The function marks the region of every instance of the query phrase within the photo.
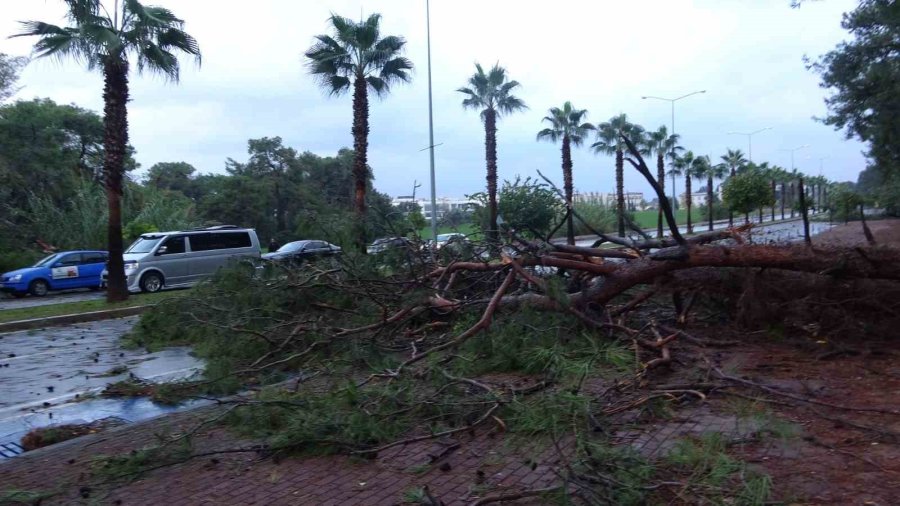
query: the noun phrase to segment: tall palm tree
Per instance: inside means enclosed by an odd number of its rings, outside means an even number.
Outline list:
[[[692,151],[688,150],[684,154],[677,157],[674,164],[685,178],[685,196],[686,218],[686,230],[687,234],[693,233],[691,217],[692,201],[692,182],[696,158]]]
[[[463,107],[480,110],[485,129],[485,139],[486,175],[489,206],[489,222],[488,241],[496,242],[498,233],[497,216],[497,166],[496,121],[502,116],[528,108],[523,101],[510,93],[521,85],[516,81],[508,80],[506,70],[497,63],[486,74],[480,64],[476,63],[476,72],[468,80],[469,87],[459,88],[457,91],[466,95],[462,103]]]
[[[409,82],[412,63],[402,55],[406,42],[402,37],[390,35],[382,36],[380,29],[381,14],[372,14],[366,20],[358,22],[333,14],[328,20],[334,35],[316,35],[316,41],[305,53],[309,71],[330,95],[340,95],[353,89],[353,118],[352,133],[354,141],[354,206],[356,214],[356,229],[355,238],[357,250],[364,253],[366,242],[364,223],[366,208],[366,191],[369,172],[367,164],[369,125],[369,88],[378,96],[386,95],[394,83]]]
[[[704,156],[705,163],[704,172],[707,179],[707,195],[708,217],[708,230],[713,231],[713,210],[714,192],[713,187],[714,181],[722,180],[728,173],[728,168],[723,164],[712,164],[710,160],[709,156]]]
[[[726,154],[721,156],[721,160],[729,168],[729,177],[733,177],[737,172],[740,169],[748,163],[741,150],[737,149],[735,150],[727,149]],[[733,226],[733,213],[729,211],[729,227]]]
[[[597,141],[591,146],[595,152],[610,155],[615,155],[616,181],[617,209],[618,231],[620,236],[625,236],[625,223],[624,170],[624,143],[620,134],[624,135],[630,139],[639,140],[645,130],[638,125],[628,122],[627,115],[623,113],[613,117],[608,121],[597,125]]]
[[[571,211],[573,204],[573,181],[571,151],[571,145],[579,146],[583,143],[588,132],[595,129],[593,125],[583,121],[587,116],[587,111],[583,109],[575,109],[570,101],[566,101],[562,108],[550,108],[547,115],[542,121],[549,123],[549,127],[542,130],[537,134],[537,140],[547,140],[555,143],[561,140],[562,167],[564,183],[564,188],[567,210]],[[574,229],[572,213],[568,211],[567,222],[567,243],[574,246]]]
[[[194,56],[199,64],[200,52],[197,41],[183,30],[184,22],[166,8],[144,5],[137,0],[126,0],[107,7],[101,0],[64,0],[68,9],[66,17],[70,25],[62,27],[38,21],[23,22],[23,31],[15,36],[35,36],[39,38],[34,47],[37,57],[70,58],[86,64],[89,70],[100,70],[104,77],[104,149],[103,176],[109,211],[107,245],[109,255],[107,300],[111,302],[128,299],[128,292],[124,270],[121,213],[122,184],[128,140],[127,105],[129,98],[128,80],[130,61],[135,61],[139,73],[146,71],[159,74],[172,81],[178,81],[180,67],[177,56],[179,52]]]
[[[655,155],[657,160],[657,182],[665,195],[665,157],[676,151],[680,151],[684,149],[678,145],[679,136],[676,134],[669,135],[664,125],[659,127],[656,131],[649,132],[644,137],[644,146],[645,154],[652,156]],[[661,204],[658,211],[658,218],[657,237],[661,238],[663,235],[663,216]]]

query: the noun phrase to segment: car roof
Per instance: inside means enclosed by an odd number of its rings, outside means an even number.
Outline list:
[[[104,250],[68,250],[64,251],[59,251],[54,254],[56,254],[82,253],[99,253],[108,254],[108,252]]]
[[[238,232],[256,231],[252,228],[228,228],[226,229],[201,229],[179,230],[173,231],[151,232],[147,232],[140,235],[142,237],[154,238],[177,234],[185,234],[192,233],[190,234],[205,233]]]

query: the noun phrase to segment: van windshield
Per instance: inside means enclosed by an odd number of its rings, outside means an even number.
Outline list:
[[[163,238],[160,236],[140,236],[124,253],[150,253],[153,249],[160,241]]]

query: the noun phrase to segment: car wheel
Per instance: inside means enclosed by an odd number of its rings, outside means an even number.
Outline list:
[[[29,286],[29,293],[34,296],[39,297],[46,296],[49,291],[49,285],[46,281],[41,279],[38,279],[31,282]]]
[[[143,275],[140,282],[140,287],[143,292],[150,293],[154,293],[160,291],[163,286],[163,278],[157,273],[150,272]]]

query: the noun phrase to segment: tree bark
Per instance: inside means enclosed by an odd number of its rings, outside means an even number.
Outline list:
[[[692,205],[692,177],[688,172],[685,175],[686,208],[687,215],[686,220],[686,233],[689,234],[693,233],[691,217]]]
[[[708,176],[707,186],[708,190],[707,194],[708,220],[708,230],[713,232],[714,226],[714,221],[713,212],[714,208],[713,203],[713,180],[712,176]]]
[[[801,177],[798,181],[798,190],[800,210],[803,222],[804,240],[805,244],[811,245],[811,240],[809,226],[808,212],[805,192],[803,178]]]
[[[663,153],[657,153],[657,181],[664,194],[665,179],[664,160]],[[661,202],[660,203],[658,213],[658,217],[657,238],[663,238],[663,214]]]
[[[496,138],[496,111],[490,108],[485,110],[485,150],[487,174],[486,177],[488,197],[489,217],[489,228],[487,236],[489,243],[494,244],[498,241],[499,235],[497,220],[498,213],[497,194],[497,161]]]
[[[734,223],[733,222],[734,213],[729,208],[728,223],[729,228],[733,227]],[[734,177],[736,174],[735,168],[734,170],[733,166],[730,171],[730,177]]]
[[[129,294],[124,269],[121,211],[122,184],[128,136],[127,105],[129,93],[128,80],[128,62],[119,57],[107,57],[104,62],[104,163],[103,168],[108,207],[107,249],[109,254],[107,285],[107,302],[114,302],[126,300]]]
[[[794,181],[791,181],[789,186],[790,188],[789,193],[790,197],[790,205],[791,203],[790,212],[790,217],[793,218],[795,209],[795,186]]]
[[[368,120],[369,112],[367,90],[367,84],[363,75],[358,74],[354,82],[353,107],[353,122],[352,131],[355,152],[353,172],[355,189],[354,191],[355,229],[354,237],[356,249],[364,254],[366,250],[366,228],[365,224],[366,208],[366,189],[368,176],[367,157],[369,126]],[[432,213],[436,213],[436,209],[432,209]]]
[[[771,221],[774,222],[775,220],[775,203],[774,200],[771,209]],[[773,199],[775,197],[776,193],[776,183],[774,179],[771,182],[771,187],[773,195]]]
[[[785,211],[786,189],[786,184],[783,180],[780,184],[780,198],[781,216],[781,220],[785,220]]]
[[[565,135],[562,140],[562,167],[564,182],[564,190],[567,210],[571,210],[573,205],[573,181],[571,153],[571,141],[569,136]],[[567,212],[567,244],[571,245],[575,245],[574,234],[574,226],[572,212]]]
[[[624,155],[621,148],[617,148],[615,155],[616,159],[616,181],[617,203],[617,211],[618,233],[620,237],[625,237],[625,222],[624,215],[625,209],[624,186]]]

